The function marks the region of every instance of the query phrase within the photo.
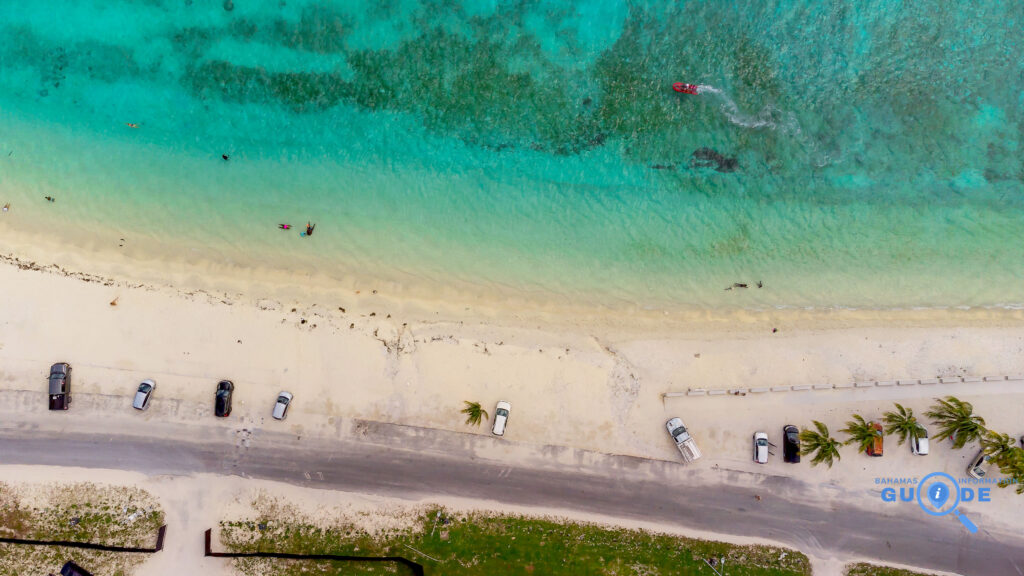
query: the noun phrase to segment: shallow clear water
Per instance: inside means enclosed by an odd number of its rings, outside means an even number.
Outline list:
[[[234,2],[159,0],[56,2],[0,2],[0,200],[46,217],[44,227],[155,241],[165,255],[178,256],[203,246],[225,263],[376,277],[425,286],[457,285],[478,291],[511,290],[567,299],[661,307],[1024,305],[1024,59],[1020,58],[1024,3],[985,2],[962,7],[939,1],[866,3],[764,2],[744,7],[722,2],[527,2]],[[698,97],[672,92],[676,80],[703,85]],[[314,237],[298,237],[307,220],[318,223]],[[9,218],[0,225],[39,227]],[[738,281],[751,288],[722,290]]]

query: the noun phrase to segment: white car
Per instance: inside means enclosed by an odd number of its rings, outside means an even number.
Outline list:
[[[279,394],[272,413],[273,419],[282,420],[286,418],[288,409],[292,400],[293,396],[292,394],[286,391],[279,392]]]
[[[139,386],[133,401],[133,408],[140,410],[145,410],[148,408],[152,395],[155,390],[156,384],[153,380],[148,379],[142,381]]]
[[[911,438],[911,444],[912,454],[917,455],[927,455],[929,452],[929,439],[927,429],[922,429],[919,436]]]
[[[755,432],[753,436],[753,460],[759,464],[763,464],[767,463],[768,457],[768,437],[766,433],[762,432]]]
[[[511,406],[509,402],[503,401],[499,401],[496,405],[494,422],[492,428],[492,433],[495,435],[502,436],[505,430]]]

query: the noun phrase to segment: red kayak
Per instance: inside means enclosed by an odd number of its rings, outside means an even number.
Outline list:
[[[698,95],[699,86],[697,85],[678,82],[673,84],[673,89],[677,92],[694,95]]]

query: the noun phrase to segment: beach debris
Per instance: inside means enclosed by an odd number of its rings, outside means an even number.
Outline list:
[[[117,306],[118,301],[119,299],[119,297],[120,296],[116,297],[108,304],[111,306]]]
[[[50,196],[45,196],[44,198],[49,202],[55,202],[55,198],[54,198]]]

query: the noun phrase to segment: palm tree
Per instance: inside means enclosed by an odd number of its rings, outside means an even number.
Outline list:
[[[1003,463],[1009,462],[1012,452],[1016,445],[1016,441],[1006,434],[1001,434],[991,430],[987,430],[981,439],[981,445],[984,452],[991,456],[991,461],[998,466],[1002,466]]]
[[[998,486],[1001,488],[1005,488],[1010,485],[1015,485],[1016,494],[1024,494],[1024,449],[1016,447],[1011,447],[1005,454],[999,465],[1000,472],[1009,477],[1000,479]]]
[[[812,467],[824,462],[831,469],[834,460],[840,460],[839,448],[842,444],[832,437],[824,424],[818,421],[813,421],[816,430],[804,429],[800,432],[801,454],[806,455],[815,454],[811,461]]]
[[[465,407],[460,411],[467,415],[466,424],[471,425],[479,425],[481,421],[489,418],[487,411],[482,408],[479,402],[474,402],[464,401]]]
[[[886,424],[885,433],[898,435],[898,445],[902,445],[908,437],[913,440],[922,436],[925,432],[924,427],[918,422],[911,409],[907,409],[898,403],[895,403],[897,411],[886,412],[883,416],[883,420]]]
[[[952,396],[948,396],[944,399],[936,399],[937,404],[925,413],[933,422],[939,426],[939,441],[947,437],[952,438],[954,448],[960,449],[969,442],[979,440],[985,431],[985,422],[983,418],[973,414],[973,406],[968,402],[964,402]]]
[[[847,422],[847,428],[839,430],[849,436],[844,444],[858,444],[860,451],[867,451],[872,445],[876,437],[882,433],[874,428],[873,423],[865,421],[862,416],[855,414],[852,420]]]

